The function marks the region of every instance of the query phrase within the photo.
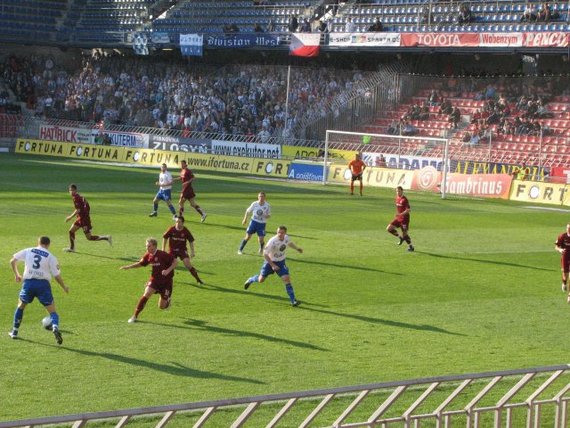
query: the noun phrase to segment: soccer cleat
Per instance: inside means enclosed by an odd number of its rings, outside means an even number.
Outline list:
[[[128,319],[128,323],[133,323],[137,322],[137,318],[134,316],[132,316],[132,317]]]
[[[246,290],[250,287],[251,283],[248,279],[244,284],[244,289]]]
[[[409,252],[414,252],[415,250],[415,249],[411,244],[407,250]]]
[[[562,282],[561,288],[562,292],[567,292],[567,284],[563,283]]]
[[[397,244],[399,246],[401,246],[404,241],[404,238],[403,237],[399,237],[399,240]]]
[[[111,247],[112,245],[112,237],[111,235],[107,235],[106,237],[108,242]]]
[[[66,252],[73,253],[76,251],[72,248],[64,248],[63,251]]]
[[[239,255],[243,255],[243,252],[240,250],[238,250],[237,254]]]
[[[206,284],[200,279],[197,280],[198,284],[202,285]]]
[[[61,334],[58,328],[54,327],[52,330],[56,341],[58,345],[61,345],[63,343],[63,339]]]
[[[150,217],[157,217],[157,213],[158,212],[154,211],[150,213],[149,216]]]
[[[13,339],[17,339],[18,337],[18,333],[12,330],[13,331],[8,332],[8,335]]]
[[[201,223],[204,223],[206,219],[207,215],[207,214],[204,213],[201,217]]]
[[[300,301],[296,300],[292,302],[292,306],[295,307],[299,306],[301,303]]]
[[[175,213],[172,218],[173,221],[176,221],[178,217]]]

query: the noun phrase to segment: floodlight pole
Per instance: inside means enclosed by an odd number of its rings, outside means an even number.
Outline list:
[[[326,186],[327,180],[327,170],[328,152],[329,134],[329,130],[326,130],[325,146],[324,150],[323,167],[323,179],[322,184]]]

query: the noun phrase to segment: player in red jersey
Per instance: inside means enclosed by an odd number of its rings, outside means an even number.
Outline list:
[[[128,321],[130,324],[136,322],[140,313],[144,308],[147,302],[153,294],[160,294],[159,306],[160,310],[170,308],[172,291],[174,271],[177,264],[177,259],[172,255],[158,249],[157,239],[149,238],[146,241],[146,252],[138,262],[128,265],[123,266],[119,269],[124,270],[146,266],[150,264],[152,268],[151,276],[145,287],[143,295],[139,300],[136,306],[134,314]]]
[[[166,251],[166,244],[169,243],[169,254],[181,259],[186,267],[199,284],[204,284],[202,280],[199,278],[198,273],[189,260],[195,256],[194,242],[194,238],[190,231],[184,226],[184,217],[179,215],[176,219],[175,225],[169,228],[163,235],[162,251]],[[188,253],[186,241],[189,243],[190,251],[190,256]]]
[[[361,160],[360,154],[356,154],[354,160],[350,161],[348,165],[351,172],[351,176],[350,189],[351,195],[353,195],[354,189],[354,182],[358,180],[360,185],[360,196],[364,195],[363,194],[363,173],[366,168],[366,164]]]
[[[570,223],[566,225],[566,232],[559,235],[557,239],[555,244],[555,248],[561,255],[562,283],[561,288],[563,292],[568,292],[568,286],[567,284],[568,280],[568,276],[570,269]],[[568,303],[570,303],[570,293],[567,299]]]
[[[410,219],[410,214],[411,208],[408,200],[406,196],[404,196],[403,189],[400,185],[396,189],[396,196],[395,201],[397,213],[394,219],[388,225],[386,229],[389,233],[399,238],[398,246],[403,244],[404,240],[408,245],[408,251],[412,252],[415,250],[408,232]],[[397,228],[402,229],[402,235],[398,234]]]
[[[112,235],[92,235],[91,232],[92,228],[90,216],[90,206],[86,199],[79,194],[77,190],[77,186],[74,184],[70,184],[68,190],[72,198],[75,209],[73,213],[66,217],[66,222],[67,222],[76,217],[78,217],[69,230],[70,247],[63,250],[66,252],[75,252],[75,232],[82,228],[86,237],[89,241],[96,241],[105,240],[112,246]]]
[[[201,215],[201,222],[204,222],[207,216],[207,215],[200,207],[195,201],[195,193],[192,186],[192,182],[194,181],[195,177],[192,171],[188,169],[186,161],[182,160],[181,163],[181,172],[179,177],[173,179],[173,182],[178,180],[182,181],[182,191],[180,195],[179,204],[179,216],[183,216],[184,210],[184,205],[185,201],[189,201],[190,205]]]

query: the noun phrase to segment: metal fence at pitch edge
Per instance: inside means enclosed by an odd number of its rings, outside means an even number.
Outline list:
[[[389,382],[329,389],[258,396],[233,399],[60,416],[24,420],[0,422],[0,428],[16,427],[67,426],[78,428],[97,421],[121,427],[144,421],[146,427],[151,422],[158,428],[170,425],[202,427],[215,426],[240,427],[244,426],[329,427],[333,428],[364,427],[384,428],[395,427],[466,427],[471,428],[506,427],[510,428],[547,426],[557,428],[568,428],[568,403],[570,399],[570,364],[555,366],[418,379],[399,382]]]

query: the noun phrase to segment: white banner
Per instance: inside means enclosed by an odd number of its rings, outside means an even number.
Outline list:
[[[117,146],[135,148],[149,148],[149,135],[147,134],[120,132],[102,130],[103,134],[107,134],[110,138],[112,146]],[[94,130],[93,138],[95,138],[100,131]]]
[[[329,33],[329,46],[389,46],[399,47],[401,43],[400,44],[401,37],[400,33],[371,32],[373,33]]]
[[[68,127],[61,127],[53,125],[41,125],[39,132],[39,139],[53,141],[62,142],[81,143],[86,144],[93,143],[93,139],[91,137],[91,130],[89,129],[74,128]]]
[[[523,33],[480,33],[480,46],[489,47],[519,47],[523,46]]]
[[[395,169],[403,169],[412,170],[421,169],[427,166],[432,166],[438,171],[442,171],[443,159],[418,156],[399,156],[392,154],[387,154],[383,156],[383,159],[379,158],[382,156],[380,153],[372,153],[364,152],[362,155],[362,159],[368,166],[377,167],[381,167],[379,166]]]
[[[230,156],[235,156],[259,158],[264,158],[281,159],[281,145],[253,143],[218,140],[212,140],[212,154]]]

